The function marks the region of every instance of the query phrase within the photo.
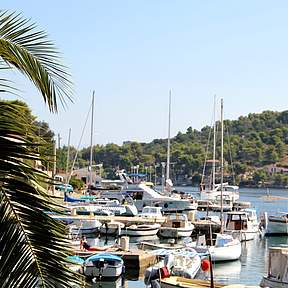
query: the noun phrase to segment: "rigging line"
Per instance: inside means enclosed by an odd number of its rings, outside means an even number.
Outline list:
[[[202,185],[204,181],[204,177],[206,168],[207,158],[208,158],[209,146],[212,130],[213,116],[214,115],[212,115],[210,123],[210,127],[209,131],[207,144],[206,147],[205,156],[203,169],[202,172],[201,183]]]
[[[78,156],[79,149],[81,144],[84,133],[89,117],[90,113],[92,109],[92,105],[91,103],[90,108],[87,114],[84,126],[82,130],[82,133],[80,138],[79,141],[76,152],[75,157],[74,157],[70,173],[68,178],[68,182],[69,184],[72,174],[73,170],[76,160]]]
[[[228,143],[229,153],[231,164],[231,173],[232,171],[233,184],[236,185],[235,174],[233,161],[232,154],[231,144],[230,137],[229,128],[227,124],[226,130],[227,128],[227,133]]]

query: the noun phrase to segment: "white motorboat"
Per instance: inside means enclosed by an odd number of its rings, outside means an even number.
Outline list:
[[[260,287],[280,288],[288,288],[288,248],[286,247],[270,247],[269,250],[269,258],[268,275],[263,277],[261,283],[260,282]]]
[[[133,199],[137,209],[141,212],[144,207],[148,206],[161,207],[163,212],[180,212],[184,211],[195,210],[195,205],[191,204],[189,200],[185,200],[164,195],[163,195],[158,191],[151,187],[149,187],[143,183],[133,185],[129,185],[128,188],[120,192],[114,191],[105,191],[101,192],[101,197],[112,199],[116,199],[120,200],[125,199],[125,197]]]
[[[202,253],[210,253],[212,261],[216,262],[227,261],[231,261],[238,260],[241,255],[241,243],[238,239],[234,239],[232,235],[217,233],[212,234],[212,240],[211,238],[207,244],[206,242],[205,235],[199,236],[195,248],[197,252]]]
[[[71,225],[70,232],[73,235],[90,234],[98,232],[99,227],[102,225],[101,222],[93,218],[84,219],[79,216],[69,216],[55,215],[49,215],[56,220],[61,221],[69,225]]]
[[[148,219],[154,222],[156,220],[163,220],[163,221],[167,218],[165,217],[164,217],[161,211],[162,209],[161,207],[145,206],[144,208],[143,206],[142,212],[137,215],[140,216],[142,218]]]
[[[134,224],[132,225],[131,225],[122,229],[121,231],[121,235],[124,236],[148,236],[155,235],[157,234],[160,227],[160,224],[142,224],[138,225]]]
[[[274,215],[268,216],[268,220],[266,220],[267,222],[266,234],[279,234],[281,235],[288,234],[288,213],[284,213],[281,215]]]
[[[137,246],[139,250],[140,249],[145,251],[148,250],[157,250],[161,249],[170,250],[181,249],[185,247],[185,244],[175,244],[174,242],[168,243],[154,243],[142,241],[143,242],[138,242]]]
[[[232,203],[238,200],[239,198],[239,187],[235,185],[230,185],[227,183],[223,183],[223,199],[227,199]],[[221,184],[216,184],[215,183],[214,188],[205,190],[204,189],[200,191],[201,200],[218,200],[221,194]]]
[[[167,278],[167,275],[180,276],[184,277],[188,279],[193,279],[196,275],[199,270],[201,265],[201,261],[200,257],[194,249],[190,248],[188,249],[169,250],[161,249],[159,252],[159,256],[165,258],[154,266],[150,267],[151,268],[146,269],[144,276],[144,283],[147,285],[151,284],[151,280],[159,279],[159,275],[164,278],[164,274]]]
[[[98,277],[101,278],[116,278],[120,276],[124,271],[124,264],[123,259],[119,257],[108,253],[98,253],[100,254],[95,254],[86,259],[83,265],[84,269],[83,268],[84,275],[90,278]]]
[[[246,209],[241,211],[237,211],[229,212],[227,214],[226,227],[224,231],[227,233],[231,233],[238,236],[240,240],[240,241],[244,241],[253,240],[255,237],[259,232],[259,223],[257,217],[256,211],[257,210],[249,208],[251,209]]]
[[[187,237],[191,236],[194,226],[187,218],[187,215],[183,214],[172,214],[167,216],[167,219],[162,225],[158,232],[159,236],[163,237],[164,238],[170,238]]]
[[[100,232],[101,234],[110,235],[120,235],[121,233],[121,228],[122,230],[125,226],[125,224],[121,222],[115,221],[111,221],[109,222],[105,222],[100,228]]]

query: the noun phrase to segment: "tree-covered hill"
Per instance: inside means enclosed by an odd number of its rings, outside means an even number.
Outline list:
[[[231,173],[231,163],[233,163],[234,171],[239,182],[242,178],[245,182],[254,177],[255,182],[273,180],[266,171],[267,165],[271,164],[286,165],[286,157],[288,149],[288,111],[279,112],[267,111],[260,113],[252,113],[247,116],[242,116],[235,120],[225,120],[224,125],[225,129],[224,143],[225,171]],[[166,161],[167,139],[156,139],[149,143],[125,142],[120,146],[115,144],[99,145],[94,146],[94,153],[93,158],[96,163],[102,163],[106,173],[116,168],[125,169],[130,172],[132,166],[139,165],[140,171],[144,172],[151,169],[154,174],[154,166]],[[171,139],[171,168],[174,178],[181,176],[187,179],[193,177],[197,182],[202,171],[205,160],[206,151],[208,151],[207,159],[212,159],[213,133],[213,129],[205,125],[200,131],[189,127],[185,133],[179,132],[176,136]],[[78,167],[88,166],[90,147],[80,150],[77,163]],[[58,169],[64,169],[66,161],[66,155],[67,147],[63,147],[58,152]],[[220,142],[219,123],[217,123],[216,152],[216,158],[220,158]],[[75,152],[75,148],[72,149],[71,158]],[[156,169],[160,174],[160,168]]]

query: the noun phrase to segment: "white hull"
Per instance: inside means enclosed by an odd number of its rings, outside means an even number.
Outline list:
[[[163,237],[164,238],[172,238],[187,237],[191,236],[193,229],[194,228],[177,228],[161,227],[158,232],[159,236]]]
[[[123,269],[123,265],[115,266],[110,266],[108,265],[102,272],[101,274],[102,278],[115,278],[119,277],[122,273]],[[84,267],[84,272],[85,276],[92,277],[98,277],[100,276],[99,269],[95,267]]]
[[[208,248],[209,251],[211,255],[212,261],[218,262],[223,261],[230,261],[237,260],[240,258],[241,254],[241,244],[239,241],[238,243],[231,245],[222,247],[212,246]]]
[[[263,277],[260,284],[260,287],[278,288],[288,288],[288,282],[280,282],[275,279],[271,279],[267,277]]]
[[[225,230],[224,232],[228,234],[231,234],[237,238],[242,242],[245,241],[249,241],[255,239],[255,238],[259,232],[258,229],[256,230],[250,230],[252,231],[244,230]]]
[[[131,229],[127,228],[128,229],[122,229],[121,232],[121,236],[152,236],[157,234],[159,229],[160,228],[156,228],[144,230]]]
[[[288,234],[288,218],[287,221],[281,221],[281,219],[277,220],[278,219],[269,219],[268,221],[267,232],[265,233],[270,234]]]
[[[212,201],[213,200],[217,200],[220,196],[221,198],[221,192],[219,191],[207,190],[209,191],[202,191],[200,192],[201,200],[208,200]],[[239,198],[239,192],[230,192],[226,191],[224,192],[223,193],[223,198],[228,198],[233,202],[237,201]]]

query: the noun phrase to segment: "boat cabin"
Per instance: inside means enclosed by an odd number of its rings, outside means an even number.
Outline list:
[[[186,227],[188,220],[187,215],[185,214],[179,214],[174,215],[172,214],[167,216],[167,219],[163,226],[175,228],[182,228]]]
[[[229,230],[246,230],[248,227],[248,217],[245,211],[236,211],[234,212],[228,212],[227,214],[226,229]]]
[[[162,212],[161,214],[162,207],[147,206],[143,207],[142,212],[142,213],[139,214],[139,216],[144,217],[162,217]]]

